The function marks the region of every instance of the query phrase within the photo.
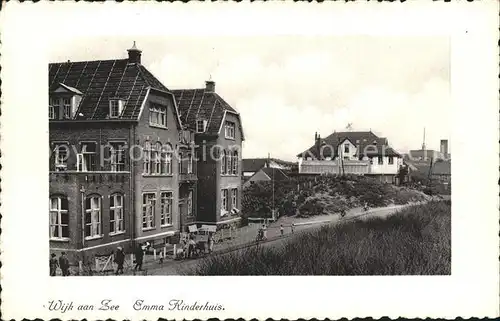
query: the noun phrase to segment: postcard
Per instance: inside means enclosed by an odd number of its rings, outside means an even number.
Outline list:
[[[111,319],[135,320],[233,318],[277,319],[362,317],[454,318],[499,317],[499,206],[498,19],[496,2],[468,3],[383,3],[361,2],[302,3],[284,2],[242,2],[180,3],[144,2],[102,3],[49,2],[4,4],[1,16],[2,184],[1,203],[2,312],[6,318]]]

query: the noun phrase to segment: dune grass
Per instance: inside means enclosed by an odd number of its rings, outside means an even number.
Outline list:
[[[323,227],[317,230],[303,233],[291,239],[281,246],[257,246],[226,254],[207,257],[185,274],[196,275],[449,275],[451,271],[451,203],[442,201],[407,208],[386,218],[376,218],[347,222],[343,224]]]

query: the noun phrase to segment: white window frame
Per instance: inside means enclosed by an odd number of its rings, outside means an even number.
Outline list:
[[[228,212],[228,195],[229,197],[228,189],[222,189],[221,192],[221,216],[225,216]]]
[[[234,175],[238,175],[238,161],[239,163],[238,153],[237,151],[233,151],[233,155],[232,170],[232,174]]]
[[[144,144],[144,148],[143,149],[144,153],[143,158],[143,175],[151,175],[151,143],[148,141],[147,140]]]
[[[91,195],[86,197],[85,208],[85,220],[84,218],[85,225],[84,229],[85,239],[91,239],[98,238],[102,237],[102,197],[98,195]],[[87,235],[87,226],[91,227],[90,228],[90,235]],[[87,208],[87,200],[90,199],[90,208]],[[87,223],[87,215],[90,215],[90,223]],[[97,200],[97,205],[98,206],[94,207],[95,204],[94,201]],[[94,214],[97,213],[97,215]]]
[[[151,104],[150,108],[149,109],[150,114],[149,115],[149,121],[150,125],[165,128],[167,128],[167,107],[161,105],[155,104]]]
[[[111,147],[110,154],[110,171],[113,172],[120,172],[125,171],[125,148],[126,142],[122,141],[112,141],[108,143]]]
[[[383,163],[383,156],[378,156],[378,165],[383,165],[384,161]]]
[[[196,125],[196,132],[199,133],[204,133],[206,130],[207,125],[208,121],[206,120],[197,120]]]
[[[388,164],[391,165],[395,164],[394,163],[394,157],[390,156],[389,156],[388,160]]]
[[[89,172],[98,170],[100,164],[98,164],[97,143],[92,141],[82,141],[84,142],[80,142],[81,148],[81,153],[77,154],[77,171],[84,172]],[[87,152],[85,147],[85,150],[83,146],[88,144],[94,144],[95,148],[95,152]],[[92,156],[87,156],[88,155],[94,155],[95,159],[95,169],[89,170],[89,166],[91,166],[92,162],[92,160],[91,162]],[[91,163],[87,163],[87,161],[86,156],[90,158],[88,159]]]
[[[123,107],[124,103],[123,100],[119,99],[111,99],[109,102],[109,118],[119,118],[121,115],[123,111]]]
[[[110,195],[110,235],[114,235],[119,234],[125,232],[124,223],[124,218],[123,214],[124,196],[118,193],[113,193],[115,194]],[[113,216],[111,215],[113,212]]]
[[[147,230],[154,229],[156,225],[155,222],[156,212],[156,192],[146,192],[142,194],[142,230]],[[148,209],[151,211],[148,213]]]
[[[62,102],[63,110],[63,119],[72,119],[73,115],[72,116],[73,110],[72,97],[68,98],[64,97],[66,98],[61,98]]]
[[[193,207],[193,189],[191,189],[188,191],[187,206],[187,217],[192,217],[194,216]]]
[[[61,100],[59,97],[55,98],[56,97],[51,97],[49,100],[49,118],[51,119],[55,119],[59,118],[55,116],[61,115],[60,114],[60,106]],[[52,118],[50,118],[51,110],[52,112]],[[59,112],[56,112],[57,111]]]
[[[221,162],[221,175],[225,175],[227,171],[227,164],[226,157],[227,159],[227,154],[226,150],[224,150],[222,151]]]
[[[55,143],[54,146],[54,162],[55,170],[58,171],[65,171],[67,168],[67,162],[69,155],[69,145],[66,143]],[[65,156],[61,157],[60,147],[66,147],[64,148],[65,152]]]
[[[350,146],[347,142],[345,145],[344,143],[344,153],[350,153]]]
[[[160,224],[162,227],[167,226],[172,226],[172,220],[173,198],[173,192],[171,191],[161,191],[160,194]]]
[[[238,190],[237,188],[233,188],[232,190],[231,188],[231,209],[238,209],[237,205],[238,195]]]
[[[173,153],[171,145],[168,144],[163,147],[163,150],[164,158],[165,164],[165,175],[172,175],[172,159]]]
[[[226,160],[226,175],[232,175],[232,168],[233,156],[233,152],[229,150],[227,153]]]
[[[192,174],[193,172],[193,156],[191,152],[188,156],[187,171],[188,174]]]
[[[236,127],[235,123],[230,121],[226,121],[225,124],[225,138],[228,139],[235,139],[235,127]]]
[[[53,196],[49,198],[49,238],[52,240],[69,240],[69,212],[68,208],[64,209],[62,207],[62,200],[66,199],[67,206],[69,206],[67,197],[61,196]],[[67,226],[67,236],[63,236],[63,228]],[[57,200],[56,206],[54,208],[52,205],[52,200]],[[63,216],[66,216],[65,221],[66,219],[67,224],[62,223]],[[53,215],[57,216],[56,217],[56,221],[52,219]],[[57,233],[52,233],[56,231]],[[57,234],[57,236],[52,235]]]
[[[49,104],[49,119],[51,120],[55,119],[55,106]]]

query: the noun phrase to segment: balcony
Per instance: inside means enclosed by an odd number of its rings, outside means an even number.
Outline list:
[[[342,162],[338,160],[333,161],[329,160],[303,160],[299,165],[299,173],[310,174],[343,174],[341,173],[360,175],[369,174],[370,170],[370,162],[362,160],[345,160]]]
[[[130,177],[130,172],[89,172],[67,171],[58,171],[56,172],[49,172],[49,180],[50,184],[73,184],[71,183],[80,184],[105,184],[109,185],[122,184],[128,184]]]
[[[179,182],[182,183],[193,183],[197,181],[197,175],[194,173],[181,173],[183,172],[179,173]]]

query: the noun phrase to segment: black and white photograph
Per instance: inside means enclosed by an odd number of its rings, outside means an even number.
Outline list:
[[[336,37],[278,36],[236,38],[226,37],[192,38],[76,39],[54,50],[53,61],[48,66],[48,100],[50,162],[49,229],[51,275],[449,275],[451,271],[451,206],[450,75],[450,38],[444,37]]]
[[[498,80],[498,2],[397,2],[349,1],[302,2],[286,1],[243,1],[179,2],[143,1],[103,2],[7,2],[0,9],[0,150],[2,315],[5,319],[118,320],[298,319],[407,318],[492,318],[500,316],[499,269],[500,122]]]

